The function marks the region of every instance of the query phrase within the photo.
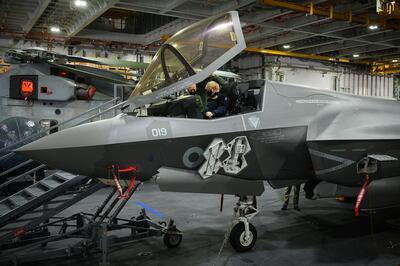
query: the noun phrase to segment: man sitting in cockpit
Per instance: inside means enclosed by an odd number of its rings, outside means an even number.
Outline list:
[[[220,117],[224,117],[226,115],[228,107],[228,97],[222,93],[220,91],[220,86],[217,82],[213,81],[209,81],[206,85],[205,89],[208,96],[207,98],[207,102],[204,114],[206,119],[211,119]]]

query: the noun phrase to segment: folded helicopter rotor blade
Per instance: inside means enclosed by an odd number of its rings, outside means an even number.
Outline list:
[[[62,64],[58,64],[53,62],[46,62],[50,65],[57,68],[67,71],[85,76],[91,77],[93,78],[102,80],[117,84],[120,84],[133,85],[132,83],[126,80],[121,76],[121,79],[117,79],[109,77],[106,77],[98,74],[83,70],[78,69],[68,66]]]

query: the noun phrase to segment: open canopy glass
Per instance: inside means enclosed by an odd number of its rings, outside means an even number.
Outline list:
[[[198,22],[178,32],[167,41],[159,50],[131,95],[130,100],[136,107],[144,104],[153,102],[186,88],[190,84],[197,83],[203,80],[239,53],[246,47],[237,12],[233,11],[228,13],[206,19]]]

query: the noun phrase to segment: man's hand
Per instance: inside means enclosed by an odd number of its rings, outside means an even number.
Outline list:
[[[205,114],[207,118],[212,118],[213,117],[213,113],[209,111],[208,110]]]

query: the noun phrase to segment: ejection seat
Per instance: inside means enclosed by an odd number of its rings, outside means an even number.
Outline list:
[[[222,88],[222,92],[228,97],[229,103],[228,101],[227,115],[233,115],[237,114],[241,112],[241,94],[240,90],[237,85],[238,85],[236,81],[231,81],[223,86]]]
[[[239,86],[241,93],[241,113],[253,112],[254,111],[260,111],[262,108],[262,100],[263,98],[265,81],[263,80],[253,80],[239,84]]]

